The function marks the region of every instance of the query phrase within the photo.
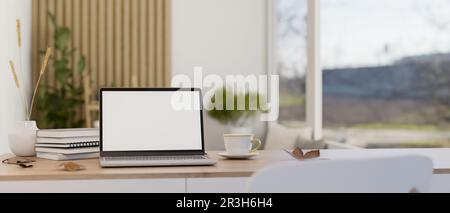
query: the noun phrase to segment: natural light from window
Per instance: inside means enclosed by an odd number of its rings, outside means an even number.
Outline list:
[[[381,148],[450,147],[450,12],[450,0],[321,0],[321,52],[324,81],[324,111],[325,137],[345,143],[366,148]]]
[[[306,107],[305,103],[306,99],[306,88],[305,84],[307,60],[307,32],[306,28],[307,4],[307,0],[277,0],[277,31],[276,35],[277,39],[277,71],[280,76],[280,116],[279,121],[286,125],[295,126],[300,123],[304,123],[306,115]]]

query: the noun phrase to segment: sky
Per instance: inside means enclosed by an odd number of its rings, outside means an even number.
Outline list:
[[[390,64],[406,56],[410,56],[437,53],[450,53],[450,0],[321,0],[321,49],[322,63],[325,68],[376,66]],[[306,59],[298,55],[304,55],[306,44],[303,37],[292,34],[280,42],[279,54],[286,59],[289,63],[298,62],[296,66],[304,66]],[[306,0],[280,0],[278,8],[279,12],[297,13],[302,15],[295,22],[295,26],[302,31],[306,30],[304,19],[306,12]],[[280,24],[280,31],[286,29],[284,25]]]

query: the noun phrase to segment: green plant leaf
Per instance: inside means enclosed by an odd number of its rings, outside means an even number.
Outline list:
[[[55,40],[55,48],[59,50],[64,50],[68,45],[71,38],[71,32],[69,28],[65,27],[58,27],[55,32],[54,38]]]
[[[84,91],[83,87],[78,87],[80,88],[71,88],[71,94],[73,97],[77,97],[81,96],[84,92]]]
[[[77,68],[77,72],[79,73],[83,73],[86,67],[86,60],[85,56],[81,56],[81,57],[78,62]]]
[[[60,70],[67,69],[69,63],[68,59],[62,58],[64,59],[56,60],[54,63],[54,67],[57,73]]]
[[[208,111],[208,115],[221,123],[226,125],[230,124],[235,125],[241,123],[245,120],[255,116],[259,113],[263,112],[263,108],[265,105],[265,98],[257,92],[250,92],[239,94],[234,93],[233,91],[226,88],[222,88],[215,91],[215,96],[211,97],[211,103],[216,104],[223,105],[223,109],[215,109]],[[241,106],[242,108],[239,107],[239,100],[245,100],[245,105]],[[231,109],[227,109],[227,104],[232,104]],[[255,105],[250,105],[251,101],[256,101]],[[223,100],[216,100],[216,96],[221,98]]]
[[[55,53],[51,64],[55,73],[51,73],[57,81],[57,86],[41,85],[43,87],[38,96],[37,102],[38,123],[44,128],[75,128],[82,127],[84,123],[84,120],[78,116],[78,110],[83,103],[83,88],[73,83],[74,75],[77,75],[86,69],[86,60],[83,55],[74,67],[72,66],[71,59],[73,57],[76,50],[75,48],[68,48],[72,37],[70,28],[62,26],[58,26],[56,17],[52,14],[48,12],[49,24],[54,26],[53,36],[54,40],[53,47]],[[44,54],[44,51],[40,51],[39,54]]]
[[[60,84],[65,85],[68,80],[68,79],[72,77],[72,73],[71,70],[67,68],[62,68],[64,69],[60,69],[56,70],[55,74],[57,79]]]

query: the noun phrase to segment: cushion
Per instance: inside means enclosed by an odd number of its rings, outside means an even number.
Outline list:
[[[268,128],[268,132],[265,145],[265,149],[269,150],[292,149],[297,147],[307,149],[316,149],[319,144],[310,140],[312,136],[312,128],[307,126],[303,127],[292,128],[288,127],[282,125],[277,122],[269,122]]]

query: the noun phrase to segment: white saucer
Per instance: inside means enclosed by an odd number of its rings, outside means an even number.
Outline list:
[[[259,155],[259,153],[255,152],[247,154],[239,155],[234,155],[223,152],[224,153],[218,153],[218,155],[225,158],[234,159],[249,159]]]

